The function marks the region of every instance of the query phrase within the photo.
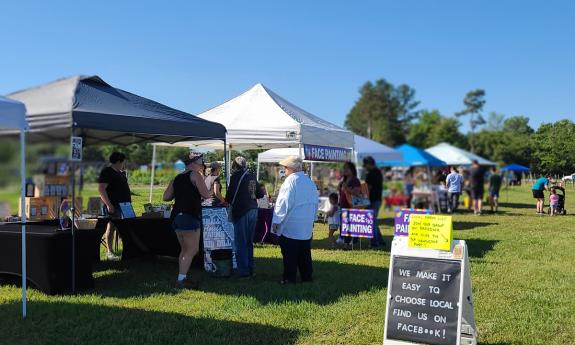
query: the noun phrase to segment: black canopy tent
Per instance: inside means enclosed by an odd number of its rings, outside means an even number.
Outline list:
[[[148,99],[114,87],[97,76],[74,76],[9,94],[8,97],[23,102],[27,108],[26,118],[29,124],[29,130],[27,138],[29,142],[69,142],[72,135],[82,137],[84,146],[108,143],[123,145],[151,142],[175,143],[180,141],[201,140],[210,139],[223,141],[225,148],[226,128],[221,124],[201,119],[190,114],[166,106]],[[74,226],[72,226],[72,291],[75,291],[75,253]],[[75,174],[72,172],[72,200],[75,200]],[[0,134],[18,134],[18,132],[1,131]],[[74,224],[75,213],[72,209],[72,224]],[[71,171],[75,171],[74,162]]]

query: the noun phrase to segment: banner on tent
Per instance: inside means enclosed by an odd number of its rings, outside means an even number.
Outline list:
[[[303,144],[304,152],[304,156],[305,160],[312,161],[323,161],[342,162],[351,161],[352,155],[352,150],[350,149],[334,147],[322,146],[317,145]]]

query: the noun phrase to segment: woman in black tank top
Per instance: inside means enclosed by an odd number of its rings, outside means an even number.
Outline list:
[[[204,180],[200,172],[203,171],[203,158],[202,154],[196,153],[191,153],[189,157],[185,157],[183,160],[186,165],[186,170],[177,176],[170,183],[165,192],[163,198],[165,202],[175,200],[171,215],[172,224],[181,247],[179,258],[179,272],[176,284],[176,288],[197,288],[199,283],[188,278],[188,272],[193,259],[198,252],[200,235],[202,214],[201,207],[202,198],[208,198],[210,194],[206,187]]]

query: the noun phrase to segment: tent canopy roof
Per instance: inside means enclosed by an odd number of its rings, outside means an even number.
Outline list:
[[[26,109],[23,103],[7,98],[0,96],[0,128],[5,129],[13,130],[17,130],[26,129]]]
[[[356,159],[358,163],[364,158],[368,156],[373,157],[375,161],[389,161],[393,160],[398,161],[402,160],[402,153],[397,150],[385,145],[362,136],[358,135],[354,135],[354,148]]]
[[[209,139],[225,140],[225,128],[221,124],[213,123],[112,86],[97,76],[75,76],[13,93],[7,96],[25,103],[28,111],[27,117],[30,127],[30,141],[51,140],[68,141],[72,132],[72,128],[76,128],[75,135],[83,136],[85,145],[103,143],[128,144],[152,141],[171,143],[184,140]]]
[[[320,118],[302,109],[281,97],[263,85],[258,83],[250,89],[236,97],[199,115],[200,118],[220,123],[227,128],[227,141],[232,148],[240,150],[245,149],[264,149],[286,147],[297,147],[301,144],[309,144],[335,147],[352,148],[354,144],[353,133]],[[220,147],[221,145],[215,146],[210,142],[189,143],[191,146]]]
[[[482,157],[444,142],[436,145],[425,150],[429,153],[444,161],[449,165],[471,165],[473,160],[478,160],[479,165],[488,166],[494,166],[497,164]]]
[[[529,172],[530,170],[529,168],[518,164],[512,163],[514,164],[507,165],[500,169],[505,172],[505,171],[522,172]]]
[[[395,149],[401,153],[404,159],[397,161],[377,161],[378,165],[389,166],[407,167],[418,166],[428,166],[435,167],[446,166],[445,162],[430,154],[425,151],[425,150],[417,148],[408,144],[402,144]]]

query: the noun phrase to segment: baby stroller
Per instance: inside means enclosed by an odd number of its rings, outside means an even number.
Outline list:
[[[555,190],[559,198],[558,199],[558,204],[556,210],[556,214],[561,215],[566,215],[565,204],[565,190],[563,187],[559,186],[553,186],[552,185],[551,190]],[[549,214],[551,213],[551,209],[549,206],[548,212]]]

